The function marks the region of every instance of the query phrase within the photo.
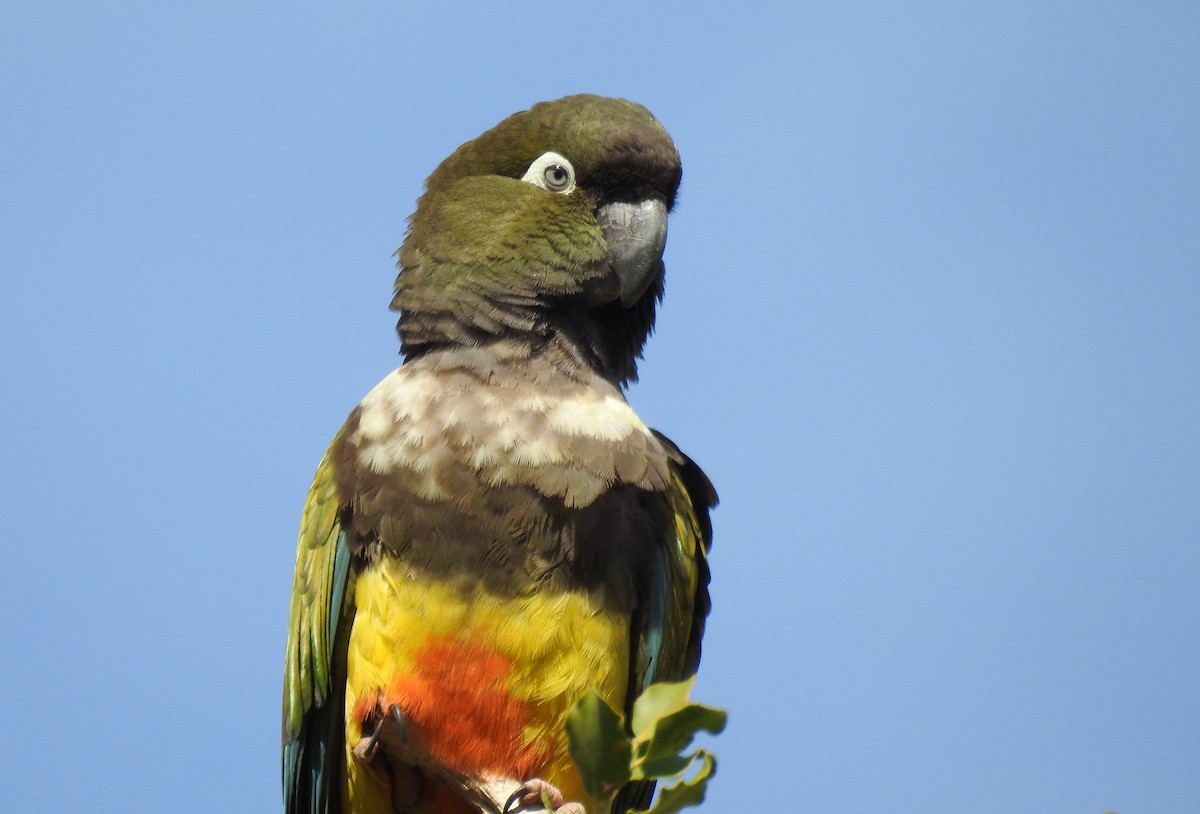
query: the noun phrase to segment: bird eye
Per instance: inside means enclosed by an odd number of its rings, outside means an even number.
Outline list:
[[[572,180],[571,175],[563,165],[559,164],[553,164],[545,168],[543,175],[547,187],[552,190],[556,191],[560,191],[568,187]]]
[[[570,161],[558,153],[550,151],[538,157],[530,166],[521,180],[552,192],[567,194],[573,191],[575,187],[575,173]]]

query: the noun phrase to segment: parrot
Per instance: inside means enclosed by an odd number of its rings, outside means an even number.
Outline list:
[[[710,511],[718,500],[708,476],[667,437],[644,424],[625,399],[664,292],[663,250],[682,174],[678,151],[664,127],[643,105],[587,93],[535,104],[458,147],[428,177],[399,249],[393,300],[402,360],[351,412],[318,466],[302,513],[288,622],[283,699],[282,792],[287,814],[468,814],[478,811],[453,778],[503,778],[520,783],[518,807],[549,799],[560,810],[599,814],[571,757],[563,723],[573,705],[590,691],[624,712],[651,682],[681,680],[696,674],[709,602]],[[621,789],[611,811],[647,805],[654,787],[642,781]],[[401,734],[405,749],[380,748],[388,732]]]

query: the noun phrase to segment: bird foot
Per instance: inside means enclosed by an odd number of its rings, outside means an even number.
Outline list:
[[[386,746],[399,747],[407,747],[409,743],[407,728],[402,711],[398,706],[392,705],[380,718],[371,736],[362,738],[352,749],[354,756],[360,763],[369,764],[374,760],[382,743]]]
[[[355,760],[367,766],[380,758],[393,767],[399,764],[428,772],[453,789],[481,812],[499,812],[503,814],[515,814],[545,810],[558,814],[587,814],[579,802],[564,802],[563,794],[552,784],[540,778],[527,780],[509,794],[518,781],[493,778],[476,777],[453,771],[443,766],[410,737],[404,714],[399,706],[391,705],[384,710],[370,735],[360,739],[352,749]],[[502,807],[497,804],[504,799],[506,794],[507,800]]]
[[[527,781],[509,797],[501,814],[511,814],[540,807],[555,814],[586,814],[585,808],[579,802],[564,802],[564,796],[558,788],[541,778],[534,778]]]

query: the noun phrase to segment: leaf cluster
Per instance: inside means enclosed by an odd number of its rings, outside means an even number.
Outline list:
[[[586,791],[596,800],[606,801],[608,806],[625,783],[640,781],[657,781],[671,784],[662,788],[650,808],[632,814],[670,814],[703,801],[707,782],[715,774],[716,758],[704,748],[687,751],[698,732],[721,733],[728,715],[722,710],[690,702],[689,697],[695,681],[694,677],[680,682],[664,682],[651,685],[636,699],[628,726],[624,715],[615,710],[594,691],[587,693],[570,711],[566,724],[570,753],[580,770]]]

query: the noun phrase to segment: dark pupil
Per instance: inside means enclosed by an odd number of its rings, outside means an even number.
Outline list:
[[[559,165],[553,165],[547,169],[547,176],[551,184],[556,185],[562,185],[566,183],[567,179],[567,174],[564,168]]]

